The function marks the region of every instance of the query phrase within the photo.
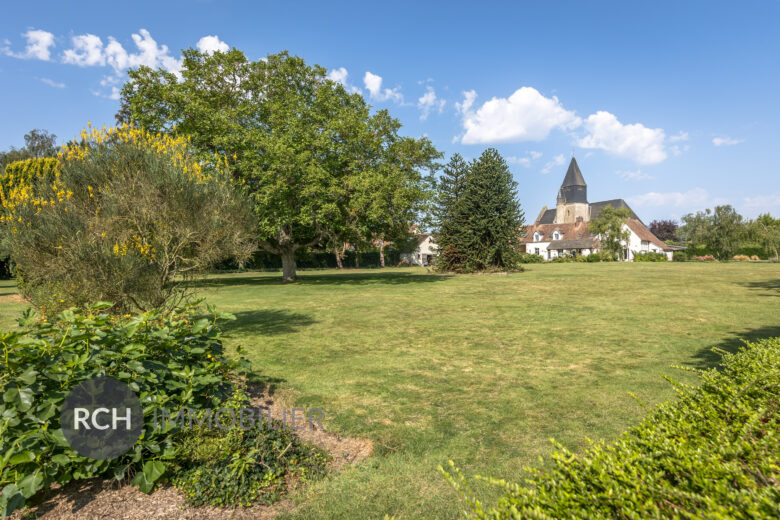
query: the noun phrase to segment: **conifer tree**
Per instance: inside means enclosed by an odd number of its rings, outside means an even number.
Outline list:
[[[463,254],[463,232],[465,223],[458,206],[464,192],[466,179],[468,172],[468,165],[461,155],[455,153],[443,170],[438,185],[435,213],[437,228],[435,238],[439,251],[437,262],[439,269],[447,271],[456,269],[461,266],[465,258]]]
[[[464,222],[463,230],[464,256],[462,270],[467,271],[487,270],[496,268],[511,269],[518,267],[520,239],[519,235],[524,224],[524,213],[517,198],[517,185],[505,161],[496,149],[490,148],[483,152],[479,158],[471,163],[462,196],[457,205],[458,211]]]

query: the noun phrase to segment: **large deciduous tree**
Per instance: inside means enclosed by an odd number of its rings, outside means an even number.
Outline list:
[[[715,252],[719,259],[728,259],[732,257],[747,234],[747,226],[742,216],[730,205],[717,206],[712,210],[708,209],[696,213],[687,215],[682,218],[684,224],[681,230],[683,235],[695,245],[703,245]]]
[[[228,163],[238,184],[244,187],[254,204],[259,245],[267,251],[282,256],[284,281],[296,279],[295,251],[303,247],[333,243],[352,237],[380,237],[409,224],[426,192],[421,168],[432,168],[439,155],[428,140],[399,137],[400,123],[383,110],[373,114],[361,95],[348,93],[340,84],[327,79],[325,68],[307,65],[303,59],[284,52],[251,62],[237,49],[224,53],[204,54],[192,49],[185,51],[180,80],[169,72],[142,67],[129,71],[130,81],[122,88],[122,103],[117,119],[131,121],[147,130],[171,132],[188,137],[204,159],[218,157]]]
[[[751,222],[749,226],[749,231],[750,237],[758,241],[766,251],[769,256],[773,255],[776,262],[779,258],[778,251],[780,248],[780,219],[773,218],[769,213],[759,215],[757,219]]]
[[[602,249],[615,255],[618,260],[623,260],[625,257],[625,245],[630,237],[630,232],[625,226],[625,222],[631,215],[630,211],[626,208],[622,208],[616,209],[609,204],[601,209],[599,216],[591,220],[589,224],[589,230],[591,234],[599,236],[602,244]]]
[[[664,241],[673,241],[677,240],[677,233],[678,225],[676,221],[672,220],[653,220],[649,225],[649,229],[655,236]]]

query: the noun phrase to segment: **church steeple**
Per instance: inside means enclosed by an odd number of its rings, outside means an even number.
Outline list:
[[[573,155],[566,174],[561,187],[576,186],[587,186],[575,158],[574,159]]]
[[[587,204],[587,185],[577,163],[573,156],[560,189],[558,197],[559,201],[565,204],[578,203],[583,203]]]

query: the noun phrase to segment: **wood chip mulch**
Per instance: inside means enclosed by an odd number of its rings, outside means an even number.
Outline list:
[[[285,499],[270,506],[255,506],[247,508],[227,509],[208,506],[191,507],[186,504],[184,497],[178,490],[169,486],[159,489],[148,495],[141,492],[133,486],[99,478],[70,482],[64,486],[55,486],[33,498],[24,509],[11,515],[11,520],[27,520],[38,519],[49,520],[72,519],[87,520],[100,519],[153,520],[171,520],[176,519],[199,520],[223,519],[242,520],[246,519],[269,520],[281,513],[291,511],[294,507],[291,501]],[[373,448],[371,440],[345,437],[318,429],[307,429],[295,432],[299,437],[328,451],[332,458],[330,472],[339,472],[347,465],[356,463],[370,456]],[[253,406],[270,408],[272,417],[281,419],[283,406],[261,393],[255,393],[252,402]]]

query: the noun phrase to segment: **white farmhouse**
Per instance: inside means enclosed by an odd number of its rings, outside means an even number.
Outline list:
[[[576,161],[573,157],[558,194],[556,208],[551,210],[544,206],[533,225],[527,226],[522,241],[527,253],[537,254],[548,260],[565,255],[587,255],[601,250],[600,238],[588,232],[589,221],[598,216],[604,207],[627,208],[631,215],[623,227],[630,232],[629,240],[624,242],[624,259],[633,260],[635,252],[654,252],[667,254],[668,260],[672,260],[672,248],[656,237],[635,214],[622,198],[591,203],[587,202],[587,186]]]
[[[427,266],[431,265],[437,255],[437,247],[431,234],[422,233],[415,236],[417,241],[416,249],[410,253],[405,253],[401,255],[401,261],[414,265]]]

